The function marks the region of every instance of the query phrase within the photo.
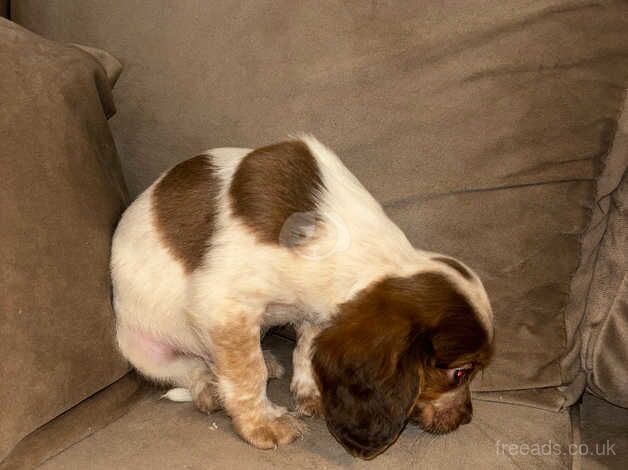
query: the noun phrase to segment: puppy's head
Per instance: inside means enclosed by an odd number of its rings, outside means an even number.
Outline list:
[[[407,277],[387,277],[359,292],[354,298],[342,305],[331,326],[324,330],[315,340],[312,360],[316,378],[322,397],[324,415],[330,432],[352,455],[366,459],[374,458],[394,442],[410,419],[426,431],[438,434],[449,432],[470,421],[472,412],[469,389],[469,381],[489,360],[491,353],[492,329],[490,307],[484,291],[477,277],[471,274],[466,278],[448,269],[420,273]]]

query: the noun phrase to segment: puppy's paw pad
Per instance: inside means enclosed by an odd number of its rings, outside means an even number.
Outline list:
[[[260,449],[274,449],[279,445],[283,445],[291,443],[303,434],[305,428],[303,424],[296,418],[288,414],[284,414],[280,416],[253,427],[246,426],[240,429],[240,433],[243,438],[252,445]]]

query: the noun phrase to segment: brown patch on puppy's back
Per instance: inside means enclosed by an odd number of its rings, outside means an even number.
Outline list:
[[[242,220],[256,235],[262,242],[279,244],[282,237],[282,229],[289,218],[292,225],[289,230],[298,236],[307,226],[315,223],[315,212],[317,207],[316,194],[324,187],[316,160],[305,143],[298,141],[289,141],[258,149],[248,154],[240,163],[233,177],[229,193],[234,214]],[[292,246],[293,240],[284,240],[288,246]],[[290,218],[295,214],[299,216]]]
[[[206,155],[200,155],[175,165],[157,184],[152,195],[152,206],[157,228],[162,239],[170,251],[182,264],[186,272],[192,272],[200,265],[214,230],[217,207],[216,201],[219,189],[219,181],[215,174],[213,166]]]

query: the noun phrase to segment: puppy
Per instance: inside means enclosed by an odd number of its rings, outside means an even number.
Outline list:
[[[260,348],[260,333],[270,326],[293,323],[298,333],[291,387],[298,410],[302,415],[322,414],[332,435],[353,455],[370,460],[393,443],[410,420],[432,434],[450,431],[471,420],[469,381],[490,359],[493,332],[491,306],[480,279],[469,268],[453,258],[413,248],[405,236],[334,153],[310,136],[257,149],[217,148],[179,164],[164,173],[125,211],[113,238],[111,267],[119,349],[137,370],[150,379],[178,387],[167,394],[173,400],[193,400],[199,409],[209,412],[222,406],[231,417],[236,433],[255,447],[267,449],[291,442],[301,433],[301,421],[269,400],[265,391],[268,378],[282,374],[282,367]]]

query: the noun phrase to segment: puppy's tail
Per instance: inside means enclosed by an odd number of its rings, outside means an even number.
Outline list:
[[[160,397],[160,399],[166,399],[175,402],[192,402],[193,400],[191,393],[187,388],[172,388],[167,392]]]

